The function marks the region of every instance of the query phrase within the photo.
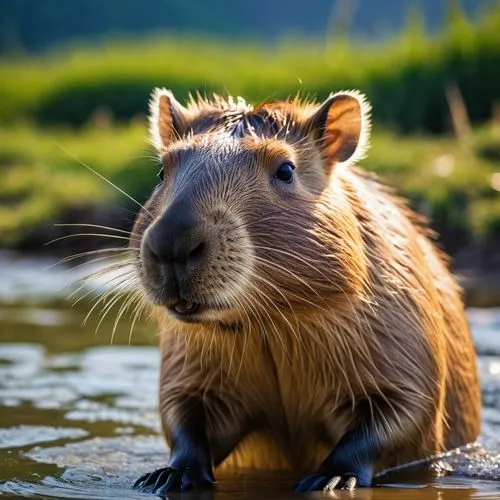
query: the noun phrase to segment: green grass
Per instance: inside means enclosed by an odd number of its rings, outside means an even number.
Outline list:
[[[168,86],[182,99],[189,91],[228,92],[253,100],[294,95],[298,90],[322,99],[332,91],[344,88],[357,88],[367,93],[373,104],[375,120],[402,131],[423,131],[440,132],[449,128],[449,112],[444,90],[451,81],[459,85],[473,121],[483,121],[489,118],[500,87],[500,7],[475,24],[471,24],[455,10],[445,32],[431,38],[417,25],[410,26],[400,35],[385,42],[371,43],[360,41],[333,41],[328,48],[312,40],[290,40],[270,47],[251,42],[230,44],[214,40],[182,37],[164,38],[136,43],[117,41],[96,47],[73,47],[32,58],[0,60],[0,123],[7,124],[28,120],[43,124],[83,124],[99,109],[108,108],[117,120],[126,120],[145,112],[147,101],[153,86]]]
[[[116,205],[135,210],[131,202],[83,166],[84,162],[142,202],[154,184],[157,166],[148,147],[144,120],[149,96],[154,86],[170,87],[181,101],[191,91],[232,93],[254,101],[295,95],[297,91],[323,99],[332,91],[354,87],[366,93],[373,105],[374,129],[373,147],[361,166],[376,172],[410,199],[415,208],[431,217],[434,226],[450,240],[469,233],[481,237],[500,234],[500,196],[492,186],[492,176],[500,170],[500,138],[485,123],[491,119],[500,88],[500,6],[473,25],[457,10],[452,11],[445,32],[430,38],[416,22],[395,38],[377,43],[336,39],[327,48],[316,41],[295,39],[269,47],[251,42],[230,44],[219,41],[192,37],[163,38],[136,43],[116,41],[94,47],[72,47],[38,56],[0,60],[0,236],[0,243],[14,245],[35,232],[89,207]],[[451,83],[458,85],[476,130],[468,146],[461,146],[451,137],[431,134],[450,130],[450,113],[444,90]]]
[[[145,132],[142,124],[135,123],[117,128],[87,128],[76,133],[69,130],[47,130],[21,126],[0,130],[0,166],[3,178],[0,184],[0,239],[4,243],[14,243],[39,226],[56,223],[67,210],[118,200],[117,192],[82,164],[86,164],[113,182],[117,182],[138,197],[142,182],[143,197],[152,184],[147,179],[154,173],[155,162],[149,158],[150,152],[146,149]],[[117,202],[124,204],[128,200],[123,196]]]
[[[90,206],[118,205],[132,210],[136,208],[127,198],[82,165],[86,164],[142,202],[156,182],[157,163],[147,142],[144,122],[136,121],[126,125],[98,127],[87,127],[78,131],[35,128],[25,125],[0,129],[0,168],[3,172],[0,187],[0,244],[15,244],[36,229],[47,227],[62,220],[67,212]],[[416,208],[431,217],[436,228],[448,234],[465,231],[476,236],[484,236],[500,233],[500,195],[492,188],[491,180],[494,173],[499,172],[500,138],[488,125],[475,132],[469,147],[462,147],[451,137],[422,136],[406,137],[375,127],[371,150],[361,165],[365,169],[379,173],[385,181],[397,188],[400,193],[409,197]]]

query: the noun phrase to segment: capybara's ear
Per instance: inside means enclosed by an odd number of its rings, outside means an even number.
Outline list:
[[[355,91],[343,91],[330,95],[308,119],[306,123],[307,132],[312,134],[319,147],[326,166],[329,171],[337,164],[352,164],[361,159],[368,150],[371,124],[370,119],[370,105],[363,94]]]
[[[157,150],[161,150],[177,139],[181,137],[186,129],[188,118],[188,110],[177,101],[172,92],[166,89],[156,88],[153,92],[150,102],[149,108],[150,112],[149,120],[151,141]]]

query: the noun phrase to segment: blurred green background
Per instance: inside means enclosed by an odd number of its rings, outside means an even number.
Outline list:
[[[121,233],[102,228],[69,226],[63,224],[91,224],[129,230],[138,206],[84,166],[89,167],[142,203],[157,182],[158,162],[147,138],[146,116],[149,97],[154,86],[169,87],[182,102],[190,92],[239,94],[251,102],[301,94],[322,100],[332,91],[355,88],[367,94],[373,106],[372,147],[360,167],[375,172],[409,199],[414,208],[427,216],[440,234],[439,244],[449,251],[466,292],[468,311],[477,348],[484,406],[481,441],[490,453],[452,456],[458,475],[428,483],[429,470],[410,469],[411,490],[425,498],[494,497],[498,492],[500,403],[500,0],[22,0],[0,0],[0,499],[16,494],[34,498],[132,498],[129,489],[142,468],[161,467],[164,453],[157,438],[157,372],[160,362],[156,348],[138,347],[158,344],[148,309],[137,303],[137,289],[122,249],[109,248],[127,244]],[[221,493],[247,499],[249,483],[268,493],[268,478],[243,480],[239,478]],[[81,233],[112,233],[110,237],[66,237]],[[447,473],[449,465],[440,462],[435,469]],[[488,312],[482,306],[498,306]]]
[[[483,269],[487,274],[500,269],[500,2],[487,0],[383,0],[334,0],[233,2],[228,0],[105,0],[1,0],[0,7],[0,247],[39,252],[46,241],[69,232],[54,223],[83,222],[129,228],[136,210],[132,202],[81,165],[86,163],[142,203],[155,183],[157,163],[147,141],[145,119],[149,95],[154,86],[168,86],[181,101],[191,92],[228,92],[251,101],[279,98],[301,93],[323,100],[331,91],[355,88],[365,92],[372,103],[374,124],[372,147],[362,167],[376,172],[410,199],[414,208],[428,216],[441,235],[441,244],[452,253],[459,268]],[[85,244],[75,239],[72,244],[78,248]]]

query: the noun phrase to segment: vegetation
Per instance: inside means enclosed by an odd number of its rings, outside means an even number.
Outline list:
[[[118,128],[104,128],[89,127],[77,132],[66,130],[55,130],[49,131],[23,126],[0,130],[0,168],[2,172],[2,181],[0,185],[0,242],[14,244],[40,226],[44,227],[61,221],[65,213],[98,205],[105,206],[107,202],[116,202],[127,208],[127,198],[112,188],[83,165],[87,165],[134,196],[139,196],[143,199],[155,181],[154,173],[155,163],[147,157],[144,126],[140,124],[132,123]]]
[[[134,211],[138,208],[127,198],[84,166],[89,166],[142,203],[156,182],[157,162],[152,151],[147,146],[145,124],[140,121],[121,126],[87,127],[79,131],[61,130],[48,131],[22,126],[0,130],[0,166],[3,178],[0,184],[0,237],[3,243],[15,243],[40,226],[47,227],[63,220],[64,214],[77,209],[96,205],[107,208],[118,205]],[[365,169],[379,173],[387,182],[398,187],[399,192],[410,197],[415,208],[431,217],[435,225],[450,242],[466,231],[478,236],[500,234],[500,195],[494,188],[493,176],[499,171],[500,137],[488,125],[474,134],[472,147],[461,146],[451,137],[404,137],[375,128],[370,154],[360,165]],[[130,212],[124,212],[122,219],[113,222],[119,227],[132,219]]]
[[[438,36],[429,37],[416,20],[398,37],[379,43],[349,43],[338,40],[327,49],[316,42],[296,40],[273,47],[247,43],[230,44],[195,38],[172,38],[134,44],[113,43],[97,48],[75,48],[43,56],[0,60],[0,124],[6,126],[20,120],[29,120],[44,124],[81,126],[97,111],[106,108],[118,120],[127,120],[144,113],[151,89],[156,86],[168,86],[182,99],[191,91],[212,92],[229,92],[253,100],[291,96],[298,91],[324,99],[333,89],[358,88],[364,91],[372,101],[375,121],[404,132],[441,132],[449,130],[449,112],[445,89],[452,83],[459,86],[472,120],[480,122],[490,118],[500,85],[500,8],[496,8],[480,21],[472,25],[459,10],[452,11],[446,30]]]
[[[0,59],[0,171],[0,243],[15,245],[33,233],[73,214],[75,223],[92,207],[105,211],[112,205],[136,210],[132,202],[82,165],[87,164],[141,202],[155,183],[156,163],[147,143],[144,118],[151,89],[156,86],[170,87],[181,101],[191,91],[232,93],[256,101],[301,93],[322,99],[333,90],[354,87],[366,92],[372,103],[375,123],[372,151],[361,166],[379,173],[412,201],[415,208],[431,217],[434,225],[452,245],[465,235],[480,237],[500,235],[500,138],[493,125],[500,90],[500,7],[476,23],[472,25],[458,9],[450,12],[447,28],[438,36],[428,37],[418,19],[396,38],[375,44],[336,42],[327,49],[316,42],[285,42],[273,48],[251,43],[226,44],[199,38],[174,38],[131,44],[114,42],[97,48],[79,47],[43,55]],[[445,94],[450,85],[459,89],[475,129],[470,138],[458,141],[451,136],[450,106]]]
[[[326,38],[326,34],[338,36],[347,32],[357,37],[386,38],[401,29],[409,12],[419,10],[429,32],[436,32],[442,27],[445,7],[450,0],[414,0],[408,1],[394,0],[353,2],[349,0],[313,0],[291,3],[287,0],[257,0],[236,3],[232,0],[186,0],[178,1],[156,0],[49,0],[41,2],[30,0],[1,0],[0,5],[0,54],[24,51],[39,52],[55,45],[67,44],[83,38],[97,42],[117,33],[134,38],[159,33],[171,32],[196,33],[221,37],[233,40],[251,36],[271,42],[293,34]],[[462,7],[469,17],[473,17],[497,0],[451,0]]]

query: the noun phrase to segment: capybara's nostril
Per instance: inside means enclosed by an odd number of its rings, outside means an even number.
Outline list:
[[[142,249],[142,258],[149,261],[154,264],[169,264],[172,259],[172,248],[165,240],[164,236],[158,227],[153,227],[151,231],[146,236]]]
[[[203,240],[193,248],[189,253],[187,260],[187,264],[189,271],[199,266],[202,262],[205,256],[207,244]]]

